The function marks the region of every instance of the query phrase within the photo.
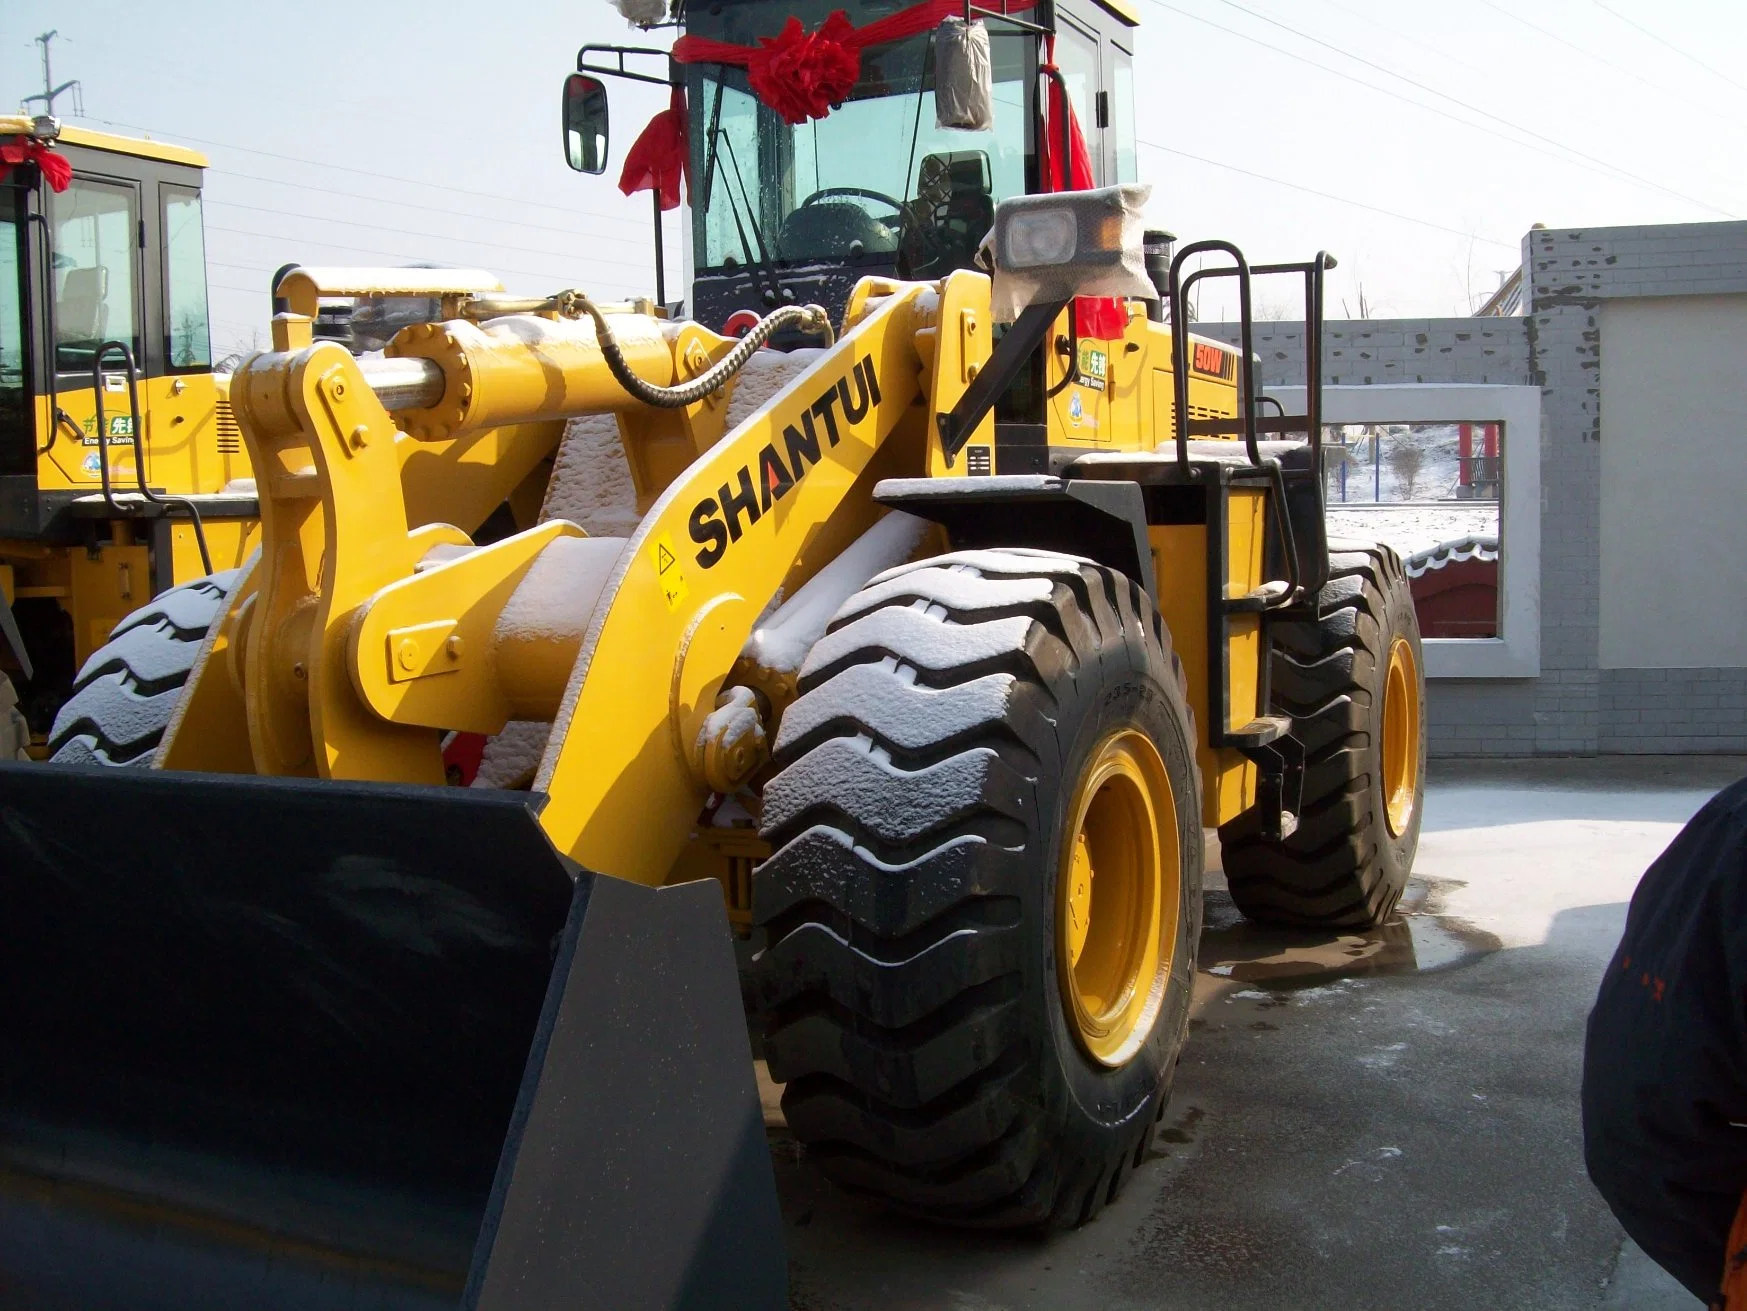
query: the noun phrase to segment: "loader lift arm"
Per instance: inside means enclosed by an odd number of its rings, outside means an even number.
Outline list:
[[[293,340],[294,319],[278,321],[279,348],[240,369],[232,393],[261,476],[263,553],[211,636],[181,718],[168,731],[159,763],[265,774],[441,784],[440,730],[497,733],[514,714],[552,719],[551,743],[533,786],[547,798],[539,820],[557,849],[586,866],[649,885],[662,883],[711,788],[699,735],[755,623],[781,588],[795,588],[869,527],[881,512],[870,492],[879,476],[916,470],[919,454],[899,463],[881,455],[896,434],[914,451],[921,437],[919,333],[931,345],[920,285],[868,287],[859,318],[841,340],[735,432],[723,437],[720,394],[672,411],[654,411],[627,393],[604,363],[593,323],[516,315],[489,324],[419,325],[395,341],[393,354],[434,364],[443,386],[425,388],[422,408],[388,413],[357,362],[333,345]],[[485,440],[484,433],[540,430],[553,443],[565,416],[614,410],[634,468],[667,437],[681,436],[687,463],[658,487],[643,460],[647,512],[612,564],[592,608],[519,624],[510,602],[541,609],[536,564],[557,543],[581,539],[580,529],[557,520],[480,548],[447,523],[414,524],[403,479],[425,445]],[[703,373],[734,344],[696,327],[616,314],[615,333],[637,375],[663,387]],[[214,744],[229,733],[228,762],[214,761]]]

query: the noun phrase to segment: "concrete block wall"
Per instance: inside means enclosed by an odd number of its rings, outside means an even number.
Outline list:
[[[1601,438],[1602,302],[1614,298],[1747,293],[1747,222],[1532,231],[1524,238],[1525,316],[1520,318],[1331,321],[1325,325],[1323,374],[1326,384],[1449,383],[1537,384],[1542,390],[1541,675],[1531,680],[1435,680],[1427,690],[1430,750],[1439,756],[1747,752],[1747,669],[1602,670],[1599,665]],[[1289,383],[1303,378],[1304,337],[1301,323],[1258,323],[1253,340],[1266,383]],[[1235,324],[1198,323],[1195,331],[1236,343]]]
[[[1331,385],[1467,382],[1522,385],[1528,381],[1528,343],[1521,319],[1430,318],[1386,320],[1333,320],[1323,325],[1324,383]],[[1255,323],[1252,343],[1260,360],[1263,385],[1295,385],[1304,381],[1304,334],[1301,322]],[[1235,323],[1194,324],[1195,331],[1236,345],[1239,335]]]

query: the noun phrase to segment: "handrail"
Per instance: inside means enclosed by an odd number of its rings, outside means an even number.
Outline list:
[[[200,514],[193,502],[182,497],[164,497],[150,490],[145,476],[144,415],[139,403],[137,367],[130,347],[125,343],[111,339],[100,344],[92,356],[92,374],[96,431],[102,492],[106,504],[119,518],[127,518],[127,513],[115,499],[112,489],[108,453],[108,434],[103,395],[102,361],[110,353],[119,351],[124,365],[132,417],[134,461],[138,494],[148,503],[166,508],[179,507],[185,510],[192,524],[204,572],[209,575],[214,572]]]

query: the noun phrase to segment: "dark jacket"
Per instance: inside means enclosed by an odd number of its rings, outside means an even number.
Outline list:
[[[1647,871],[1633,896],[1622,940],[1608,968],[1588,1023],[1582,1093],[1586,1161],[1591,1178],[1633,1240],[1699,1298],[1709,1300],[1719,1289],[1729,1227],[1747,1184],[1747,779],[1713,797]]]

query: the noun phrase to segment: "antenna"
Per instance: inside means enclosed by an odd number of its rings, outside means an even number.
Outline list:
[[[44,91],[21,98],[21,106],[27,106],[36,101],[43,102],[45,115],[55,117],[55,100],[63,94],[72,91],[75,114],[83,114],[81,83],[77,80],[70,80],[56,86],[53,81],[51,69],[51,42],[59,35],[56,29],[38,36],[35,40],[42,48],[42,59]]]

